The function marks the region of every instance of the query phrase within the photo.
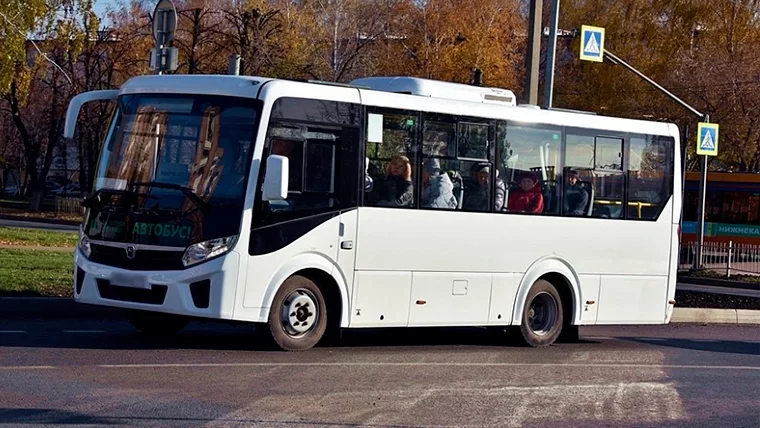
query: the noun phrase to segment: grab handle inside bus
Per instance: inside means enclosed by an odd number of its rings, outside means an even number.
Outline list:
[[[269,201],[286,200],[288,191],[289,169],[288,157],[277,155],[271,155],[267,158],[266,167],[262,196],[264,201]]]

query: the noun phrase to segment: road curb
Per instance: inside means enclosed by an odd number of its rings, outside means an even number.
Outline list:
[[[760,310],[740,309],[724,309],[690,308],[674,308],[673,314],[671,318],[671,323],[697,323],[720,324],[760,324]]]
[[[0,214],[0,220],[4,220],[24,222],[60,225],[69,226],[79,226],[81,222],[72,220],[64,220],[52,218],[31,217],[21,216],[17,216],[5,214]]]
[[[70,298],[42,297],[0,297],[0,320],[5,319],[112,319],[123,318],[125,313],[123,309],[79,303]]]
[[[42,297],[0,297],[0,320],[7,319],[123,319],[126,311],[123,309],[79,303],[70,298]],[[725,309],[691,308],[675,307],[671,319],[671,323],[698,323],[721,324],[760,324],[760,310],[748,309]]]

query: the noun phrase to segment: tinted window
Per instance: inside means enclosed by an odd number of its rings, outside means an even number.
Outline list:
[[[359,106],[353,104],[330,101],[295,98],[280,98],[273,104],[271,115],[271,120],[280,119],[284,119],[307,122],[314,122],[347,125],[359,125]]]
[[[341,141],[342,129],[290,123],[286,124],[272,124],[269,131],[269,153],[289,157],[289,179],[288,198],[284,201],[273,201],[269,203],[271,212],[286,211],[318,210],[334,207],[335,203],[334,187],[335,173],[335,157],[336,147]]]
[[[629,209],[628,218],[635,219],[657,219],[673,192],[673,157],[674,150],[672,138],[649,136],[635,136],[630,138],[630,143],[628,172],[629,176],[628,193]]]
[[[348,112],[355,110],[355,106],[337,103],[309,100],[283,99],[275,103],[276,117],[308,117],[312,119],[322,118],[323,122],[274,119],[269,124],[262,162],[261,181],[265,175],[267,157],[274,154],[286,156],[289,161],[288,196],[286,200],[263,202],[257,197],[258,214],[254,220],[258,226],[263,226],[339,210],[356,206],[361,165],[358,146],[359,127],[333,124],[335,116],[326,116],[321,113]],[[298,111],[299,106],[305,110]]]

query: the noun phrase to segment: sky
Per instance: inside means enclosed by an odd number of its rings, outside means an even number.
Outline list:
[[[110,7],[115,8],[118,4],[113,0],[94,0],[94,4],[93,8],[95,13],[101,20],[101,26],[108,26],[109,24],[108,20],[106,16],[106,8],[110,6]]]
[[[107,8],[117,9],[122,4],[122,0],[94,0],[94,4],[93,8],[98,17],[101,19],[101,26],[108,26],[110,23],[107,18],[106,13]]]

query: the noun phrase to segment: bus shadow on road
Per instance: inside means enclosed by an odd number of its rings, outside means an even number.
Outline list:
[[[14,424],[27,425],[42,424],[65,425],[73,424],[76,425],[98,425],[102,426],[115,424],[116,422],[106,417],[93,416],[67,410],[38,408],[0,408],[0,424]]]
[[[751,355],[760,355],[760,343],[752,342],[725,340],[703,339],[693,340],[695,339],[644,337],[620,337],[619,340],[664,347],[711,352]]]
[[[502,329],[492,329],[473,327],[448,328],[434,327],[411,327],[407,328],[366,329],[345,331],[340,342],[333,346],[339,348],[392,347],[424,347],[447,346],[500,347],[519,348],[528,347],[519,337],[519,331],[506,331]],[[600,343],[596,341],[581,338],[571,343],[578,344],[585,343],[589,344]],[[557,341],[556,345],[564,345],[567,341]]]
[[[115,329],[66,332],[62,334],[51,331],[45,334],[0,335],[0,347],[58,348],[63,349],[130,350],[180,350],[278,351],[263,338],[255,331],[255,327],[250,325],[230,325],[211,323],[192,323],[184,330],[172,336],[152,336],[141,333],[127,325],[120,325]],[[400,328],[345,330],[339,341],[328,344],[320,344],[314,349],[354,349],[375,347],[431,348],[469,347],[474,348],[511,348],[516,349],[528,347],[517,338],[520,333],[497,331],[474,327],[448,328],[429,327],[425,328]],[[571,343],[559,341],[552,348],[570,345],[597,344],[602,342],[582,338]]]

